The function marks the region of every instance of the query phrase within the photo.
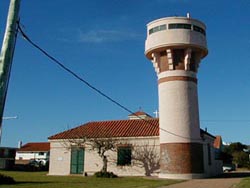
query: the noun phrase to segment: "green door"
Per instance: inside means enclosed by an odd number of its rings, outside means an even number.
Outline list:
[[[71,151],[71,174],[83,174],[84,168],[84,149],[82,148],[72,148]]]

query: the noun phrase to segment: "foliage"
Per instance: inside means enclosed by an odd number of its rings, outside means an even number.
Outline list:
[[[117,141],[109,137],[110,138],[96,138],[88,139],[88,143],[86,144],[90,145],[90,146],[93,151],[97,151],[98,155],[102,158],[103,163],[102,172],[107,173],[107,165],[108,161],[107,157],[106,152],[111,151],[116,151],[116,143]]]
[[[232,143],[228,146],[225,147],[223,152],[222,154],[222,158],[224,163],[233,163],[237,166],[235,167],[249,167],[249,154],[244,151],[244,149],[247,149],[247,146],[239,142],[235,142],[237,143]]]
[[[225,152],[221,152],[220,156],[224,164],[231,164],[233,159],[233,156],[230,154]]]
[[[16,184],[8,185],[8,188],[37,188],[35,187],[44,188],[77,188],[81,187],[88,188],[107,188],[111,187],[120,188],[126,188],[130,187],[137,188],[155,188],[165,186],[176,183],[181,182],[176,180],[167,180],[157,179],[159,180],[140,178],[142,177],[129,177],[107,178],[97,178],[93,176],[86,176],[88,177],[80,176],[50,176],[46,175],[46,172],[28,172],[6,171],[1,171],[5,174],[12,177],[16,180]],[[6,185],[0,185],[0,188],[6,188]]]
[[[106,152],[110,150],[112,151],[116,151],[116,141],[114,139],[110,138],[92,138],[94,139],[89,139],[89,144],[93,150],[96,150],[99,155],[99,156],[103,158],[104,157]]]
[[[0,174],[0,185],[3,184],[14,184],[15,182],[15,181],[12,177],[2,174]]]
[[[233,152],[233,163],[237,164],[237,167],[248,167],[249,163],[249,155],[243,151],[235,151],[237,152]]]
[[[243,143],[237,142],[236,143],[232,143],[228,146],[224,148],[224,152],[228,153],[229,154],[233,154],[235,152],[239,152],[244,150],[242,149],[247,149],[247,146],[242,144]]]
[[[72,147],[81,148],[86,147],[84,146],[89,146],[89,149],[97,152],[100,157],[102,158],[103,164],[101,171],[103,172],[107,172],[107,168],[108,160],[106,153],[109,151],[116,151],[116,146],[117,140],[107,136],[103,138],[92,138],[84,137],[80,135],[75,135],[75,138],[71,139],[65,139],[63,143],[62,143],[65,148],[67,149],[71,149]]]
[[[103,178],[117,178],[118,176],[112,172],[107,172],[99,171],[101,172],[96,172],[94,175],[95,177],[100,178],[100,177]]]

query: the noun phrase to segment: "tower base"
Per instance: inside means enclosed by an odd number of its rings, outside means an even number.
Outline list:
[[[162,178],[177,178],[186,179],[204,177],[204,162],[203,145],[200,143],[164,143],[160,144],[160,173],[159,177]]]

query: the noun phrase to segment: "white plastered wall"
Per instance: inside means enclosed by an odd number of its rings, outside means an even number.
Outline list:
[[[40,152],[18,152],[17,150],[15,158],[17,160],[24,160],[39,159],[47,159],[49,158],[48,153],[49,152],[41,152],[44,154],[40,155]]]
[[[197,84],[193,82],[183,81],[168,81],[170,82],[159,83],[159,95],[160,127],[161,128],[160,133],[160,143],[180,143],[191,142],[194,140],[199,140],[200,138],[199,118],[198,101],[197,88]],[[191,139],[185,139],[189,137]],[[169,134],[169,132],[172,133],[174,134]]]
[[[51,145],[50,164],[49,175],[70,175],[70,160],[71,154],[69,149],[65,148],[65,141],[59,140],[50,141]],[[107,152],[108,160],[108,170],[120,176],[145,176],[145,171],[141,164],[136,161],[132,160],[132,164],[128,166],[117,166],[117,152]],[[90,150],[88,146],[85,147],[84,166],[84,173],[91,175],[98,171],[102,170],[102,160],[99,156],[96,151]],[[123,144],[135,146],[134,149],[137,147],[143,147],[143,145],[153,146],[159,157],[159,137],[155,136],[156,137],[151,137],[123,138],[119,138],[118,144],[123,146]],[[155,175],[158,173],[156,171]]]
[[[223,173],[222,168],[222,164],[223,164],[222,160],[216,160],[215,157],[215,148],[213,146],[214,140],[215,139],[205,135],[204,138],[203,146],[204,160],[204,167],[205,177],[211,177],[216,176]],[[208,144],[209,144],[210,150],[210,155],[208,154],[209,150],[208,148]],[[211,158],[211,162],[209,165],[209,155]]]
[[[71,154],[69,149],[64,146],[63,141],[52,140],[54,141],[50,141],[50,156],[49,171],[49,175],[69,175],[70,173],[70,160]]]
[[[71,154],[69,149],[65,148],[65,141],[55,140],[50,141],[51,145],[50,166],[49,171],[49,175],[70,175],[70,158]],[[222,161],[218,160],[215,160],[213,145],[213,139],[210,137],[205,135],[203,143],[204,159],[204,168],[205,172],[201,177],[208,177],[217,175],[222,173]],[[138,162],[132,160],[132,166],[116,166],[117,156],[117,152],[108,152],[108,171],[111,171],[120,176],[145,176],[145,171],[142,166],[138,164]],[[102,167],[102,161],[96,152],[97,151],[92,151],[87,148],[85,150],[84,168],[84,172],[87,172],[88,175],[91,175],[98,171],[100,171]],[[121,139],[121,144],[130,144],[135,146],[140,147],[144,145],[155,146],[156,151],[159,157],[159,137],[149,137],[145,138],[141,137],[142,138],[133,138]],[[209,143],[211,147],[210,153],[211,151],[211,165],[208,164],[208,155],[207,144]],[[159,171],[157,171],[152,175],[158,175]],[[175,179],[179,175],[174,175]],[[201,178],[199,177],[192,177],[193,178]]]

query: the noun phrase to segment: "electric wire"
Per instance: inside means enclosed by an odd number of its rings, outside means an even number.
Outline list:
[[[131,110],[125,106],[115,100],[106,94],[102,91],[91,84],[73,71],[67,67],[62,63],[58,60],[43,49],[29,38],[27,34],[23,31],[20,25],[20,22],[18,22],[18,30],[26,41],[28,41],[31,45],[37,49],[46,56],[59,66],[62,69],[67,72],[90,88],[114,104],[126,111],[136,116],[140,119],[152,125],[151,122],[148,121],[142,118],[136,114]],[[164,129],[160,127],[159,128],[159,129],[165,132],[174,136],[189,140],[198,141],[202,141],[202,139],[195,139],[188,137],[183,136]]]

